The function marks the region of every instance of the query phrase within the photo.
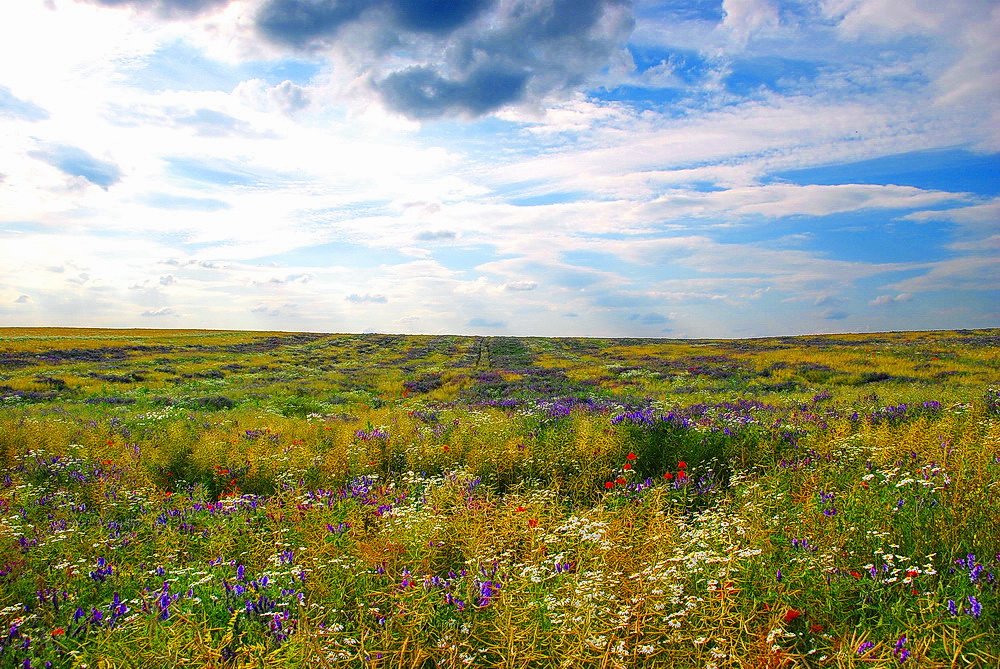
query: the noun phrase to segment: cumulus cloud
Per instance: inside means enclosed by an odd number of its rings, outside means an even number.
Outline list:
[[[14,302],[19,304],[23,304],[27,303],[31,301],[31,299],[28,295],[22,294],[13,300]]]
[[[723,0],[724,19],[721,26],[733,35],[734,40],[739,44],[745,44],[752,34],[778,25],[779,19],[777,8],[768,0]]]
[[[539,286],[535,281],[513,281],[515,282],[510,282],[504,285],[505,290],[510,291],[530,291],[534,290]]]
[[[28,152],[30,156],[47,163],[66,174],[75,177],[80,177],[106,190],[121,180],[122,173],[119,167],[112,162],[100,160],[78,147],[61,144],[43,145],[39,150]]]
[[[450,78],[439,75],[434,69],[424,66],[414,66],[390,74],[378,84],[378,89],[388,107],[416,119],[427,119],[436,118],[452,112],[464,112],[471,116],[480,116],[522,98],[529,74],[526,72],[485,64],[458,78]]]
[[[174,315],[175,312],[171,308],[167,307],[160,307],[162,308],[150,309],[143,311],[140,315],[143,317],[158,317]]]
[[[12,93],[10,89],[4,86],[0,86],[0,118],[11,118],[28,121],[39,121],[47,119],[49,115],[47,111],[31,102],[17,97]]]
[[[334,39],[344,26],[364,18],[374,19],[392,29],[434,35],[446,35],[471,20],[496,3],[495,0],[269,0],[257,15],[257,27],[272,40],[291,46],[303,47]]]
[[[177,283],[177,279],[172,275],[166,275],[160,277],[159,281],[160,285],[165,286],[175,285]]]
[[[234,95],[245,100],[257,108],[266,109],[274,109],[290,115],[307,108],[311,102],[311,96],[307,89],[287,80],[271,87],[263,79],[254,78],[240,83],[234,90]]]
[[[267,0],[255,18],[259,33],[274,43],[297,49],[316,50],[337,47],[364,52],[353,57],[372,79],[375,89],[389,108],[413,119],[431,119],[446,116],[481,116],[511,104],[540,99],[551,93],[575,89],[607,63],[633,29],[632,0],[531,0],[523,2],[502,2],[491,0]]]
[[[822,312],[821,317],[827,320],[842,320],[847,318],[850,314],[844,310],[831,308],[826,310]]]
[[[387,299],[385,295],[376,294],[376,295],[365,293],[364,295],[354,294],[348,295],[344,300],[355,303],[386,303]]]
[[[897,295],[881,295],[870,301],[869,304],[873,306],[886,306],[898,303],[907,302],[911,300],[913,296],[909,293],[902,293]]]

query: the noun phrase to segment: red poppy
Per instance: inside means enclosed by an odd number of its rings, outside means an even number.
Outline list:
[[[637,456],[636,456],[634,452],[630,452],[627,456],[627,459],[631,461],[636,459]]]
[[[52,636],[57,636],[66,634],[65,633],[65,629],[63,628],[55,628],[51,633]]]
[[[102,460],[102,465],[113,465],[112,460]]]
[[[673,478],[673,474],[670,472],[666,472],[663,477],[663,478],[667,480],[671,480]]]
[[[790,609],[783,615],[783,621],[786,623],[790,623],[792,622],[802,615],[802,612],[794,609]]]
[[[906,576],[909,577],[914,577],[918,576],[918,572],[914,570],[910,570],[906,572]]]
[[[631,470],[632,468],[632,467],[631,463],[627,463],[624,465],[624,469],[627,470]]]
[[[683,471],[678,471],[677,476],[678,480],[685,480],[687,476],[685,472]]]
[[[446,444],[444,447],[443,445],[443,451],[445,452],[449,452],[449,448]]]
[[[605,487],[606,489],[610,489],[614,487],[614,482],[612,481],[609,481],[605,482]]]
[[[626,483],[626,479],[623,477],[619,477],[616,479],[616,483],[620,484],[624,484]]]
[[[815,634],[820,634],[823,630],[824,629],[822,625],[816,624],[814,624],[810,626],[810,631]]]
[[[861,574],[855,571],[850,571],[849,574],[857,580],[861,580],[862,576]]]
[[[519,506],[516,508],[516,512],[523,512],[526,510],[523,506]]]
[[[536,519],[532,518],[528,520],[528,525],[530,528],[534,528],[538,526],[539,521]]]
[[[678,464],[678,468],[682,469],[686,468],[687,465],[685,461],[680,461]]]

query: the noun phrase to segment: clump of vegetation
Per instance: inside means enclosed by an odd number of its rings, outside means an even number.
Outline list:
[[[994,330],[728,341],[570,340],[163,331],[97,331],[0,329],[0,667],[126,666],[307,667],[870,667],[991,667],[1000,664],[1000,545],[995,500],[1000,478],[1000,392]]]

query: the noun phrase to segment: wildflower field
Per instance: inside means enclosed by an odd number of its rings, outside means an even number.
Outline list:
[[[1000,667],[1000,329],[730,340],[631,340],[8,328],[0,330],[0,667],[779,667]]]

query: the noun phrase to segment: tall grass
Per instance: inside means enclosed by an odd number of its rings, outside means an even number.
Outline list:
[[[464,667],[992,667],[1000,664],[998,612],[1000,435],[995,349],[982,345],[994,332],[871,336],[890,378],[858,384],[843,365],[867,340],[684,343],[319,336],[284,341],[280,335],[243,333],[58,333],[31,330],[1,341],[6,367],[0,427],[0,666],[23,667]],[[93,387],[93,373],[123,377],[139,369],[147,379]],[[748,388],[788,381],[783,390],[756,393]],[[821,363],[826,383],[806,378]]]

